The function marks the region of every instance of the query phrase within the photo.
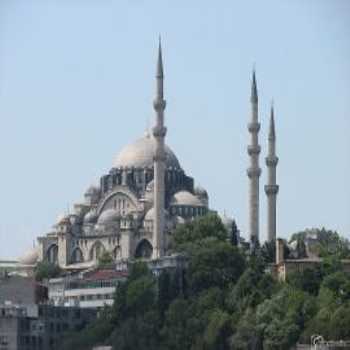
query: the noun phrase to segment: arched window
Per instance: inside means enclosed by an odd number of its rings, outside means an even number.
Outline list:
[[[122,247],[118,246],[114,248],[113,252],[113,256],[114,260],[120,259],[122,257],[122,253],[121,248]]]
[[[75,263],[79,263],[84,261],[83,254],[80,248],[76,248],[73,252],[72,257],[72,262]]]
[[[105,249],[103,245],[100,241],[96,241],[98,242],[95,242],[90,250],[90,260],[98,260],[98,258],[102,255],[105,250]]]
[[[135,258],[152,258],[153,248],[152,246],[148,240],[144,239],[138,245],[136,249],[135,256]]]
[[[47,251],[47,258],[48,262],[55,264],[59,263],[58,262],[58,247],[56,244],[52,244]]]

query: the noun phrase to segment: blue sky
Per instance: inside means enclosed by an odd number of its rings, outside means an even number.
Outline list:
[[[252,66],[256,65],[260,105],[262,158],[261,197],[261,238],[266,236],[266,199],[262,190],[267,178],[263,158],[266,154],[269,105],[274,98],[279,159],[278,235],[284,237],[307,227],[325,227],[336,230],[350,238],[350,39],[350,2],[346,0],[247,1],[93,0],[1,0],[0,5],[0,154],[1,161],[0,186],[0,258],[15,257],[31,246],[35,237],[50,229],[57,217],[82,198],[85,189],[110,169],[113,158],[124,145],[139,137],[153,120],[152,100],[154,93],[154,77],[158,33],[162,35],[165,72],[167,142],[177,155],[184,169],[209,191],[211,208],[234,216],[244,235],[247,229],[247,154],[250,81]]]

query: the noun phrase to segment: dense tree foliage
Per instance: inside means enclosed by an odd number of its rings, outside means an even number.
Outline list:
[[[350,339],[350,278],[341,270],[340,255],[329,253],[321,265],[317,268],[290,275],[287,282],[276,282],[266,268],[268,263],[274,260],[273,244],[265,244],[260,248],[258,244],[254,250],[244,251],[227,239],[227,233],[219,218],[212,214],[179,227],[174,234],[174,250],[187,256],[188,264],[186,270],[165,270],[158,276],[153,275],[144,263],[138,262],[133,265],[126,281],[118,285],[113,306],[105,309],[97,321],[79,333],[68,334],[61,348],[65,350],[80,350],[91,349],[93,345],[109,344],[116,350],[229,350],[233,349],[280,350],[289,349],[298,341],[309,342],[311,334],[320,334],[329,339]]]
[[[100,257],[98,259],[98,265],[101,267],[107,266],[113,263],[113,258],[111,254],[109,252],[105,251],[104,251]]]
[[[54,278],[59,276],[61,272],[61,270],[58,265],[44,261],[38,263],[35,269],[35,278],[37,281],[41,281],[45,279]]]

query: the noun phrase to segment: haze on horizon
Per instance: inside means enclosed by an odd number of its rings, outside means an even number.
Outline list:
[[[350,2],[345,0],[277,1],[162,1],[126,0],[84,1],[5,0],[0,3],[0,151],[2,165],[0,188],[0,259],[16,257],[32,246],[36,237],[50,230],[58,215],[71,209],[74,203],[81,200],[87,187],[110,169],[113,157],[127,144],[141,136],[154,119],[152,106],[158,33],[162,35],[165,72],[165,83],[167,142],[176,154],[184,170],[209,192],[211,208],[235,217],[243,236],[247,237],[248,207],[247,156],[250,84],[252,67],[256,67],[259,96],[260,142],[262,149],[260,161],[263,172],[260,180],[261,216],[260,227],[262,241],[266,236],[266,197],[263,190],[266,180],[265,162],[270,101],[274,98],[278,156],[277,181],[280,186],[278,198],[278,236],[287,237],[294,232],[307,228],[324,226],[350,238],[350,60]]]

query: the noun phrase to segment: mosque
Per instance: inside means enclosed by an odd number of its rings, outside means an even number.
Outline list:
[[[94,265],[103,252],[109,252],[115,261],[125,261],[132,258],[159,259],[170,254],[172,250],[172,233],[177,225],[191,221],[196,217],[205,215],[210,211],[208,192],[203,188],[195,185],[194,179],[185,172],[174,152],[165,144],[166,128],[164,124],[164,112],[166,105],[163,93],[164,76],[161,45],[159,44],[156,74],[156,91],[153,103],[156,119],[154,127],[142,137],[123,148],[113,161],[111,170],[100,178],[99,186],[91,186],[85,191],[83,203],[75,203],[73,212],[63,216],[54,224],[52,231],[38,237],[38,245],[27,252],[19,260],[20,264],[33,267],[38,261],[46,261],[57,264],[62,268],[86,268]],[[260,147],[258,143],[258,134],[260,127],[258,120],[258,103],[255,73],[253,74],[251,100],[252,114],[248,129],[251,135],[251,144],[247,147],[251,163],[247,173],[249,180],[249,196],[250,236],[252,242],[259,238],[259,178],[261,171],[259,167],[259,159]],[[266,161],[269,171],[269,183],[265,188],[268,199],[268,236],[271,241],[276,238],[276,197],[278,190],[276,183],[276,167],[278,160],[275,154],[275,139],[273,109],[271,115],[269,142],[269,154]],[[233,220],[225,216],[222,221],[230,230]]]

